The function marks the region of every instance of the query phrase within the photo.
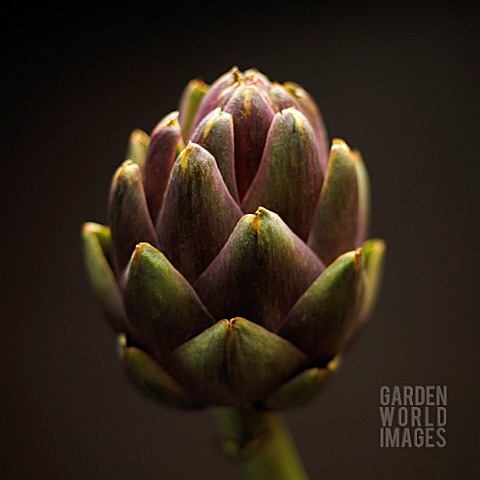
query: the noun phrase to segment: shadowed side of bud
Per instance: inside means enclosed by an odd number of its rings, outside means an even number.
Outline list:
[[[329,158],[328,151],[329,144],[328,137],[324,122],[317,105],[315,101],[307,91],[297,84],[293,82],[286,82],[283,86],[288,93],[292,95],[301,110],[309,120],[314,130],[316,140],[319,151],[320,160],[324,174],[326,173]]]
[[[257,86],[245,82],[241,82],[222,110],[232,115],[234,126],[235,150],[235,170],[238,190],[240,198],[243,197],[253,179],[260,163],[267,135],[274,113],[268,101]]]

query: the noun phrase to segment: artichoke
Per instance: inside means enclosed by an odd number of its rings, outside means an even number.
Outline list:
[[[118,339],[119,355],[128,376],[140,390],[166,405],[189,408],[218,405],[263,409],[281,409],[303,404],[317,394],[334,372],[343,353],[359,333],[372,310],[380,283],[385,247],[382,240],[365,240],[369,213],[369,189],[367,173],[359,152],[351,150],[344,141],[335,138],[329,151],[325,126],[314,101],[304,89],[294,83],[276,84],[254,69],[242,73],[235,67],[208,86],[198,79],[190,82],[183,93],[178,112],[170,113],[159,122],[150,136],[136,129],[130,137],[126,158],[112,179],[109,203],[109,227],[92,222],[84,224],[82,232],[87,271],[98,300]]]

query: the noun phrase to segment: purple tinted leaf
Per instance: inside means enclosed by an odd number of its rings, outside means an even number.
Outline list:
[[[305,116],[294,108],[288,108],[276,114],[269,131],[261,163],[255,178],[242,203],[242,209],[246,212],[252,212],[260,205],[276,212],[296,234],[305,240],[310,230],[321,187],[323,176],[311,126]]]
[[[234,139],[233,120],[230,114],[222,112],[220,108],[217,108],[204,118],[197,128],[192,136],[192,142],[196,143],[204,148],[213,155],[218,166],[219,170],[228,189],[233,198],[238,202],[238,194],[235,177],[234,154]]]
[[[113,178],[111,187],[109,211],[111,233],[114,253],[114,260],[118,276],[123,272],[137,243],[144,241],[158,247],[158,239],[149,214],[142,182],[141,173],[139,166],[130,161],[125,161],[117,170]]]
[[[196,114],[195,119],[192,125],[192,131],[196,128],[201,121],[206,115],[219,106],[220,99],[225,92],[225,90],[234,85],[238,85],[238,81],[241,75],[237,67],[233,67],[231,70],[220,77],[211,85],[207,93],[204,97]]]
[[[151,139],[146,156],[144,171],[144,186],[147,202],[152,219],[155,220],[161,207],[173,164],[175,160],[176,154],[177,146],[181,138],[181,133],[178,121],[178,112],[173,112],[160,121],[152,133]]]
[[[242,83],[222,110],[232,115],[234,126],[235,152],[235,167],[238,191],[242,199],[254,177],[260,163],[266,138],[274,113],[269,103],[257,87]]]
[[[315,100],[300,86],[292,82],[288,82],[284,84],[286,91],[290,93],[299,106],[302,112],[306,115],[314,130],[317,144],[319,151],[319,156],[324,174],[326,173],[329,156],[328,150],[329,146],[328,136],[325,125]]]
[[[260,207],[254,215],[245,215],[238,223],[225,246],[207,269],[198,279],[195,288],[203,302],[216,319],[242,316],[275,332],[281,327],[290,308],[321,272],[323,267],[316,255],[308,248],[302,240],[293,233],[277,214]]]
[[[345,344],[355,327],[356,314],[357,308],[361,300],[362,289],[361,285],[363,281],[361,249],[343,254],[324,271],[295,304],[288,315],[287,320],[280,334],[308,354],[313,361],[324,361],[343,351]]]
[[[194,143],[190,143],[175,163],[165,197],[165,201],[157,223],[157,228],[162,250],[172,263],[188,280],[193,282],[219,253],[242,214],[240,209],[228,191],[213,157],[208,151]]]

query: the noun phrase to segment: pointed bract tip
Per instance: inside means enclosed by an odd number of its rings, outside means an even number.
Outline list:
[[[136,245],[131,257],[129,264],[129,268],[132,265],[137,265],[141,258],[144,247],[151,246],[148,242],[141,242]]]
[[[117,169],[114,175],[112,182],[113,189],[116,189],[119,181],[121,177],[131,172],[132,171],[139,169],[138,165],[132,161],[128,159],[123,162]]]
[[[259,206],[255,212],[253,216],[251,224],[256,234],[260,234],[261,227],[260,223],[261,221],[264,217],[268,217],[270,213],[268,210],[263,207]]]
[[[235,66],[228,72],[234,77],[234,81],[236,82],[240,82],[242,80],[242,76],[240,71],[238,67],[236,66]]]
[[[357,271],[360,267],[362,262],[362,248],[360,247],[356,249],[354,255],[355,268]]]
[[[223,320],[226,322],[226,334],[227,336],[231,334],[234,327],[234,325],[237,319],[237,317],[227,320]]]
[[[259,216],[264,215],[269,211],[260,205],[255,212],[255,216]]]
[[[335,357],[327,363],[326,367],[328,371],[333,372],[337,371],[340,367],[342,362],[342,355],[338,354]]]
[[[200,90],[205,92],[208,90],[208,86],[204,80],[200,78],[195,78],[197,79],[193,79],[189,82],[188,86],[191,90],[195,89]]]
[[[85,222],[81,225],[81,229],[82,233],[94,233],[99,231],[99,225],[93,222]]]
[[[137,143],[148,143],[149,139],[149,137],[147,133],[140,129],[135,129],[131,132],[129,140],[132,142]]]
[[[122,333],[118,335],[117,340],[117,353],[119,358],[122,359],[126,358],[128,354],[127,342],[126,335]]]
[[[179,112],[177,111],[173,111],[175,112],[170,113],[164,120],[166,126],[172,126],[177,125],[178,127],[178,122]]]
[[[179,112],[177,111],[173,111],[160,120],[152,132],[152,136],[156,135],[159,131],[167,127],[175,127],[173,126],[179,127],[178,116],[179,118]]]
[[[385,241],[381,239],[371,239],[375,242],[373,245],[374,250],[375,250],[378,252],[384,252],[387,248]]]
[[[290,114],[294,114],[299,113],[298,109],[294,106],[292,106],[284,109],[280,112],[282,116],[284,116]]]
[[[189,142],[181,154],[180,161],[180,166],[182,170],[185,170],[188,166],[188,157],[190,153],[196,144],[192,143],[194,142]]]
[[[332,141],[331,151],[339,150],[343,150],[349,153],[351,152],[350,148],[349,147],[345,141],[339,138],[334,138]]]

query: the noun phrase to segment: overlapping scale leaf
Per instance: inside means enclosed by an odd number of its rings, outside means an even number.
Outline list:
[[[284,326],[280,333],[284,337],[288,339],[309,355],[313,361],[323,361],[332,357],[341,352],[356,320],[357,309],[362,296],[362,262],[361,249],[358,250],[346,253],[341,256],[327,268],[298,300],[289,313]]]
[[[277,214],[260,207],[255,214],[247,214],[240,220],[220,253],[196,282],[195,288],[203,302],[216,319],[231,318],[237,314],[276,332],[282,325],[289,310],[298,298],[318,276],[324,267],[317,257],[300,238],[296,236]]]
[[[308,239],[308,244],[320,257],[328,265],[344,252],[354,249],[358,246],[356,242],[358,221],[358,193],[357,170],[350,150],[343,140],[334,140],[331,150],[327,173],[323,185],[314,219],[313,226]]]
[[[121,275],[128,262],[136,244],[143,241],[158,246],[158,240],[148,209],[142,181],[142,175],[138,165],[130,161],[125,161],[116,172],[113,178],[111,187],[109,211],[111,233],[117,274]]]
[[[234,137],[233,120],[231,115],[218,108],[207,115],[198,126],[192,136],[191,141],[201,146],[213,155],[217,164],[222,177],[232,197],[238,202],[239,199],[235,175],[234,152]]]
[[[99,303],[102,310],[114,331],[124,332],[129,330],[128,322],[125,311],[122,296],[113,271],[107,257],[111,247],[110,228],[91,222],[83,224],[82,231],[82,235],[85,263],[87,272],[96,298]]]
[[[164,205],[158,219],[157,226],[158,233],[163,252],[181,273],[192,283],[199,276],[217,255],[227,240],[235,225],[242,215],[241,210],[231,196],[223,180],[213,156],[203,148],[191,142],[176,161],[165,197]]]
[[[260,205],[278,213],[294,232],[305,240],[310,230],[314,213],[321,187],[323,176],[312,129],[304,115],[294,108],[288,108],[275,115],[267,137],[262,160],[255,178],[242,203],[242,209],[246,212],[252,212]]]
[[[317,105],[315,101],[307,91],[297,84],[293,82],[286,82],[284,85],[285,90],[293,97],[301,110],[309,120],[314,130],[319,151],[320,160],[324,174],[327,170],[328,158],[328,147],[329,145],[327,133],[324,122]]]
[[[178,112],[173,112],[160,121],[153,131],[146,157],[144,171],[144,185],[145,193],[151,217],[155,221],[162,205],[165,192],[170,177],[170,173],[176,157],[177,147],[181,138],[181,132],[178,120]]]
[[[197,334],[213,323],[212,318],[187,280],[176,270],[162,253],[147,243],[140,243],[135,249],[128,267],[124,295],[127,310],[135,337],[158,359],[162,359],[177,347]]]
[[[238,190],[240,198],[243,197],[254,177],[260,163],[267,135],[274,113],[269,103],[258,87],[253,84],[241,82],[222,110],[232,115],[234,126],[235,150],[235,170]]]
[[[177,349],[168,360],[167,367],[173,376],[190,389],[206,403],[219,405],[223,404],[245,406],[262,399],[305,365],[308,359],[306,355],[289,342],[261,327],[243,318],[220,321]]]

